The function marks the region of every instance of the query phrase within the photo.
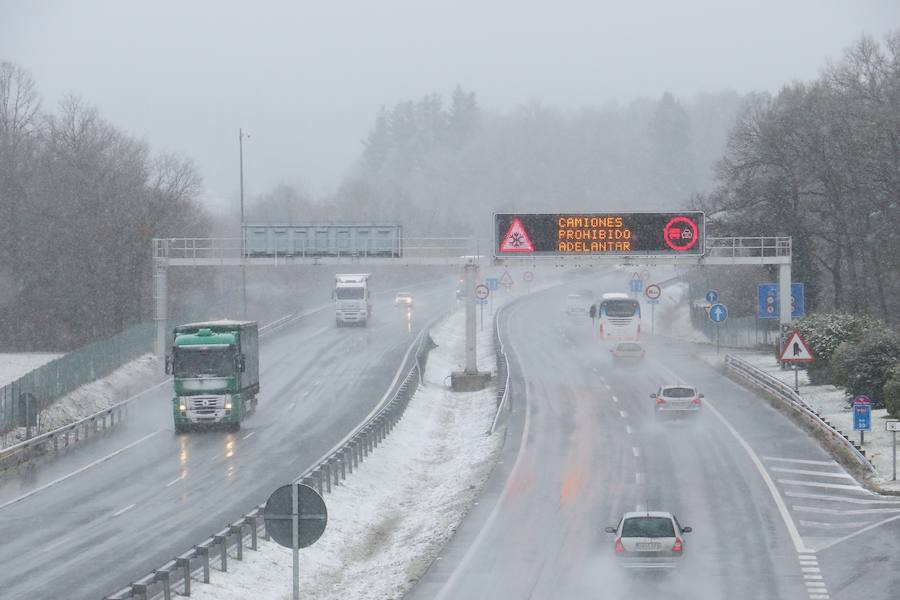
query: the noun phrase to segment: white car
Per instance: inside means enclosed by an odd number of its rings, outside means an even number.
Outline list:
[[[661,385],[657,392],[650,395],[655,401],[655,414],[659,416],[666,414],[697,414],[701,409],[704,395],[700,393],[692,386],[681,384]]]
[[[645,351],[642,345],[637,342],[619,342],[614,348],[609,350],[614,359],[642,359],[645,355]]]
[[[411,293],[407,292],[398,292],[395,297],[394,302],[395,306],[413,306],[413,298]]]
[[[607,527],[605,532],[615,534],[613,551],[621,566],[630,569],[655,570],[667,570],[675,568],[684,555],[685,545],[684,534],[692,532],[692,527],[682,527],[673,513],[660,511],[632,512],[625,513],[616,527]]]

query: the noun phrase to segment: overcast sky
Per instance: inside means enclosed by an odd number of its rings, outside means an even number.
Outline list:
[[[154,149],[173,151],[194,159],[204,176],[211,205],[236,197],[238,186],[238,127],[253,134],[245,144],[245,190],[252,195],[282,182],[303,183],[316,194],[330,192],[356,157],[378,107],[435,91],[448,95],[457,83],[476,92],[483,107],[504,110],[536,98],[568,109],[658,95],[668,90],[685,99],[702,90],[775,91],[789,80],[814,78],[828,57],[835,58],[863,32],[880,37],[900,24],[900,0],[730,0],[584,1],[394,0],[293,2],[242,1],[0,0],[0,57],[27,68],[37,81],[47,108],[54,108],[62,95],[72,91],[94,105],[116,126],[148,140]]]

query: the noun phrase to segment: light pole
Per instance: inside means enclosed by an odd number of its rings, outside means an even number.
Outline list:
[[[239,153],[240,175],[240,228],[241,250],[241,263],[243,310],[243,318],[247,319],[247,300],[246,281],[245,258],[246,254],[245,250],[244,219],[244,195],[243,172],[243,139],[251,136],[248,134],[243,134],[242,129],[239,127]]]

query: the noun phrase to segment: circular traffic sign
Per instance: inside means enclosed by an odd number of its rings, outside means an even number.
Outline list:
[[[488,287],[482,284],[478,284],[475,288],[474,294],[477,299],[482,300],[487,299],[490,294],[490,291]]]
[[[651,300],[655,300],[659,298],[661,294],[661,288],[656,284],[651,284],[646,287],[645,292],[646,297]]]
[[[523,280],[526,282],[530,282],[534,279],[534,275],[532,271],[527,271],[523,273]]]
[[[279,544],[288,548],[293,548],[293,487],[296,486],[297,490],[298,548],[305,548],[315,543],[324,532],[327,522],[327,510],[324,501],[316,490],[304,484],[293,484],[280,486],[268,498],[263,515],[267,532]]]
[[[724,304],[718,303],[709,307],[708,315],[710,319],[714,322],[719,323],[723,322],[727,319],[728,315],[727,307]]]
[[[649,270],[645,269],[643,269],[640,273],[640,278],[645,281],[649,280],[650,276],[650,274]]]
[[[861,403],[870,404],[871,400],[868,396],[864,395],[859,395],[854,398],[854,403]]]
[[[688,217],[684,216],[676,216],[665,225],[663,233],[665,243],[672,249],[676,251],[686,251],[693,247],[697,242],[699,238],[699,231],[696,223]]]

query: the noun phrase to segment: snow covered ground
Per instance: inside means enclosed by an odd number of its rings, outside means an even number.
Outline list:
[[[860,435],[853,431],[853,422],[852,411],[847,402],[847,397],[843,388],[830,385],[810,385],[805,369],[798,371],[799,394],[803,401],[816,411],[834,427],[857,441]],[[872,410],[872,432],[866,432],[863,448],[876,469],[875,483],[885,490],[900,491],[900,481],[892,483],[892,434],[885,430],[884,420],[889,418],[885,409]],[[781,369],[772,353],[743,351],[733,353],[761,370],[793,387],[794,383],[794,371]],[[710,364],[723,365],[725,352],[717,356],[713,353],[704,352],[697,355]]]
[[[429,354],[424,384],[414,396],[401,422],[379,448],[341,485],[325,496],[329,517],[326,531],[316,544],[300,552],[300,596],[319,600],[352,598],[385,599],[400,598],[422,574],[448,540],[476,498],[497,459],[503,435],[486,436],[495,412],[494,387],[471,393],[453,393],[443,384],[449,373],[464,367],[464,310],[457,310],[430,332],[438,347]],[[228,573],[213,572],[210,585],[193,584],[192,596],[200,600],[287,599],[291,598],[291,551],[272,542],[260,541],[259,552],[246,551],[242,562],[230,561]],[[479,337],[478,361],[481,369],[494,368],[494,357],[490,334]]]
[[[18,379],[33,370],[63,355],[60,354],[48,353],[0,353],[0,387],[4,386]]]
[[[663,287],[653,318],[655,322],[655,334],[680,339],[687,341],[707,344],[711,341],[701,332],[694,328],[691,321],[689,299],[689,287],[687,283],[681,282]],[[651,307],[642,297],[642,320],[646,321],[651,314]],[[641,328],[645,330],[646,325]],[[651,328],[646,328],[647,332]]]
[[[105,409],[112,405],[125,400],[164,380],[165,376],[161,361],[152,354],[147,354],[124,365],[106,377],[84,385],[59,399],[39,414],[39,433],[52,430]],[[0,442],[0,446],[10,445],[25,439],[25,428],[18,428],[7,433]]]

